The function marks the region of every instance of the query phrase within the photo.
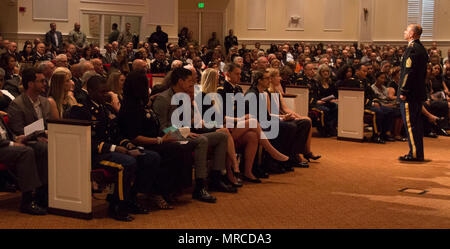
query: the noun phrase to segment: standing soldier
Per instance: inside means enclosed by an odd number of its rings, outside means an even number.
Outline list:
[[[400,99],[400,108],[409,143],[410,150],[407,155],[399,157],[400,161],[424,161],[423,140],[423,126],[421,113],[423,103],[426,99],[425,81],[428,58],[427,52],[419,39],[422,33],[422,27],[417,24],[410,24],[404,32],[404,39],[408,41],[408,46],[403,56],[401,67],[401,75],[398,93],[398,99]]]

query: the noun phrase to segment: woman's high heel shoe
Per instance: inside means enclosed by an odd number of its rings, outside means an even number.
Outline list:
[[[317,160],[322,157],[319,155],[315,156],[311,153],[313,152],[309,152],[309,153],[304,154],[304,157],[309,163],[311,158],[313,160]]]

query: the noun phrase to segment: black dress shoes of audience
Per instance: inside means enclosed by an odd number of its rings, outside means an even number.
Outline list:
[[[425,160],[422,158],[415,158],[408,154],[409,155],[401,156],[400,155],[399,160],[402,161],[420,162],[422,162]]]
[[[243,178],[243,180],[248,182],[255,183],[259,183],[263,182],[261,180],[257,178],[253,179],[248,177],[244,175]]]
[[[312,152],[311,152],[304,154],[304,158],[309,162],[310,162],[310,159],[315,160],[317,160],[321,158],[321,155],[314,156]]]
[[[444,136],[450,136],[446,131],[447,130],[442,129],[438,129],[437,135]]]
[[[111,203],[109,204],[108,213],[109,217],[110,217],[116,220],[121,221],[130,222],[134,220],[134,218],[133,217],[129,215],[128,210],[127,204],[123,201],[116,203]]]
[[[200,188],[202,189],[194,190],[194,191],[192,195],[192,198],[200,201],[211,203],[216,203],[216,199],[213,195],[212,197],[205,188]]]
[[[388,135],[384,136],[383,140],[387,142],[392,142],[396,141],[394,137],[390,136],[386,136]]]
[[[433,132],[430,132],[424,135],[425,137],[434,138],[438,138],[438,135],[437,134]]]
[[[128,211],[133,214],[147,214],[151,211],[149,209],[145,207],[141,204],[136,201],[129,201],[128,204]]]
[[[216,202],[216,198],[215,197],[210,195],[208,191],[206,189],[205,180],[203,179],[196,179],[196,184],[194,190],[192,194],[192,198],[197,200],[210,203],[214,203]]]
[[[379,136],[376,136],[372,137],[371,141],[375,143],[381,144],[385,144],[386,142]]]
[[[20,209],[21,212],[33,215],[45,215],[47,214],[47,210],[44,208],[38,205],[36,201],[30,201],[32,202],[23,203],[21,204]]]
[[[237,193],[237,188],[229,184],[227,184],[227,181],[226,176],[224,176],[220,175],[220,172],[212,172],[211,174],[211,178],[209,184],[209,190],[212,191],[222,192],[229,193]]]
[[[242,187],[243,185],[243,181],[242,181],[240,172],[234,172],[234,175],[237,182],[236,183],[232,183],[233,186],[236,187]]]
[[[259,167],[254,167],[252,170],[253,175],[258,178],[265,178],[265,179],[269,178],[269,174],[264,170]]]

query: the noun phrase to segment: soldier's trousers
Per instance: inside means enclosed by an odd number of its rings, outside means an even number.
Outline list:
[[[425,158],[424,157],[423,140],[423,132],[422,109],[422,103],[418,102],[412,102],[402,101],[400,104],[400,108],[401,112],[406,133],[408,138],[410,150],[408,154],[414,158],[421,159]]]

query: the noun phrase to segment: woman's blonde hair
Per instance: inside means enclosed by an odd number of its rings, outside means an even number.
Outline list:
[[[217,70],[212,68],[208,68],[202,73],[201,82],[201,88],[202,92],[206,93],[215,93],[217,90],[218,84],[218,80],[217,75],[218,77],[218,72]]]
[[[56,68],[50,80],[49,95],[49,97],[51,97],[55,100],[58,112],[60,117],[64,116],[63,115],[63,106],[64,102],[66,102],[71,105],[73,105],[77,104],[65,91],[65,84],[66,78],[67,76],[71,77],[71,72],[67,68],[61,67],[57,67],[59,68]]]
[[[275,68],[268,68],[267,67],[266,72],[268,72],[270,77],[272,78],[280,75],[280,73],[279,69]],[[272,79],[270,82],[269,88],[269,92],[274,92],[276,91],[274,85],[273,87]]]
[[[120,96],[124,95],[123,94],[123,89],[120,88],[119,83],[120,76],[124,74],[119,71],[113,71],[109,76],[107,82],[108,85],[110,90]]]

